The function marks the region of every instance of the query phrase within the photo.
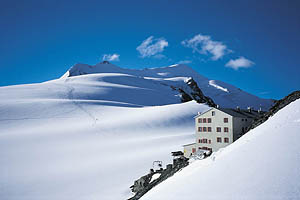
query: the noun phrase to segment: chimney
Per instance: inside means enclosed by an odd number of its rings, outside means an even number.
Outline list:
[[[216,105],[216,108],[219,108],[219,105]]]
[[[258,110],[259,115],[260,114],[262,110],[261,106]]]
[[[236,108],[237,111],[240,111],[240,107],[238,105]]]
[[[247,107],[249,113],[253,112],[252,111],[251,107],[249,107],[251,106]]]
[[[202,114],[200,113],[202,112],[198,112],[198,115]]]

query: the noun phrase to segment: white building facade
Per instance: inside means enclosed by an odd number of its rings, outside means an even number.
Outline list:
[[[261,112],[255,111],[250,110],[252,109],[244,110],[239,109],[219,108],[213,108],[203,113],[199,113],[195,118],[195,125],[196,139],[195,143],[184,145],[184,153],[185,157],[188,157],[194,153],[199,149],[206,150],[213,152],[217,151],[221,148],[223,148],[232,143],[248,131],[254,119],[258,118]]]

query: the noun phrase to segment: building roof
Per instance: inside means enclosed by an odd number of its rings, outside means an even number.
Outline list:
[[[181,156],[185,154],[181,151],[177,151],[175,152],[171,152],[172,154],[172,156]]]
[[[213,109],[215,109],[213,107],[207,110],[202,113],[198,112],[198,114],[193,118],[197,118],[199,116],[203,115],[203,114],[208,112]]]
[[[245,118],[257,118],[261,115],[260,114],[258,111],[252,110],[251,109],[251,113],[249,110],[236,109],[228,108],[218,108],[219,110],[228,114],[234,117]]]
[[[218,107],[220,108],[212,108],[204,112],[199,114],[196,116],[194,117],[196,118],[201,115],[202,115],[207,112],[212,110],[213,109],[217,109],[225,113],[234,117],[245,118],[257,118],[264,112],[259,113],[258,111],[252,110],[251,109],[251,113],[249,110],[238,109],[228,108],[222,108]]]
[[[197,143],[192,143],[184,145],[183,144],[184,147],[187,146],[195,145]]]

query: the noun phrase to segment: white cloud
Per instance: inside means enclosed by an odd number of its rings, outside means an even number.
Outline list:
[[[232,51],[228,49],[226,45],[225,45],[221,42],[217,41],[213,41],[210,36],[198,34],[199,35],[195,35],[192,39],[182,41],[181,44],[186,47],[194,49],[193,50],[193,52],[197,52],[201,54],[208,54],[208,53],[212,55],[212,60],[217,60],[221,58],[227,53],[231,52]]]
[[[179,61],[178,64],[188,64],[193,62],[190,60],[181,60],[183,61]]]
[[[228,67],[232,68],[236,70],[238,70],[240,68],[248,68],[255,64],[255,63],[243,57],[238,57],[240,58],[233,60],[232,58],[228,63],[227,62],[225,66]]]
[[[120,55],[118,54],[104,54],[102,60],[109,61],[119,61],[119,59]]]
[[[154,56],[158,54],[158,58],[162,58],[163,55],[159,54],[160,53],[164,51],[164,48],[168,46],[168,42],[163,38],[159,38],[155,39],[153,36],[150,36],[150,37],[143,41],[136,49],[140,54],[142,58]]]

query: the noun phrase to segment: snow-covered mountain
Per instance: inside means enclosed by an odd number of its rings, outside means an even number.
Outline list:
[[[128,78],[121,83],[126,84],[134,82],[138,85],[135,86],[149,85],[148,89],[154,87],[157,91],[163,85],[167,87],[162,87],[164,91],[170,89],[171,86],[183,89],[185,92],[190,93],[186,83],[189,77],[192,77],[204,94],[204,95],[209,97],[217,104],[223,107],[227,107],[236,108],[237,106],[244,108],[251,106],[256,109],[261,108],[265,110],[269,109],[273,103],[273,100],[267,99],[262,99],[239,89],[229,84],[216,80],[211,80],[201,75],[186,65],[180,64],[172,65],[167,67],[155,68],[148,68],[141,70],[127,69],[121,68],[106,61],[105,62],[99,63],[93,66],[85,64],[76,64],[62,76],[62,78],[71,77],[88,74],[107,73],[123,74],[130,76],[131,80],[129,82]],[[169,100],[169,103],[180,102],[179,99],[173,98],[175,100]],[[167,92],[173,95],[175,93]],[[117,78],[115,78],[116,82]]]
[[[248,200],[267,199],[283,199],[296,200],[300,199],[300,153],[300,147],[298,143],[300,123],[300,100],[296,100],[281,110],[271,117],[263,124],[252,130],[235,142],[222,150],[220,150],[207,159],[194,162],[172,177],[157,186],[143,196],[140,200],[164,200],[168,199],[177,200],[187,199],[191,200],[206,199],[211,199],[238,200],[243,199]]]
[[[152,160],[162,160],[164,164],[171,162],[170,151],[181,150],[183,144],[189,143],[194,140],[194,125],[193,116],[208,109],[207,105],[199,104],[194,101],[182,103],[180,94],[176,88],[182,88],[188,92],[189,87],[187,83],[188,77],[193,77],[205,95],[209,96],[219,105],[236,107],[237,103],[241,106],[261,106],[269,107],[272,101],[262,99],[241,91],[234,87],[218,81],[212,81],[198,74],[190,68],[184,65],[176,65],[163,68],[139,70],[123,69],[111,64],[101,63],[94,66],[80,64],[74,65],[62,78],[42,83],[0,87],[0,199],[32,199],[97,199],[108,200],[125,199],[131,196],[129,187],[134,179],[147,172],[152,165]]]

